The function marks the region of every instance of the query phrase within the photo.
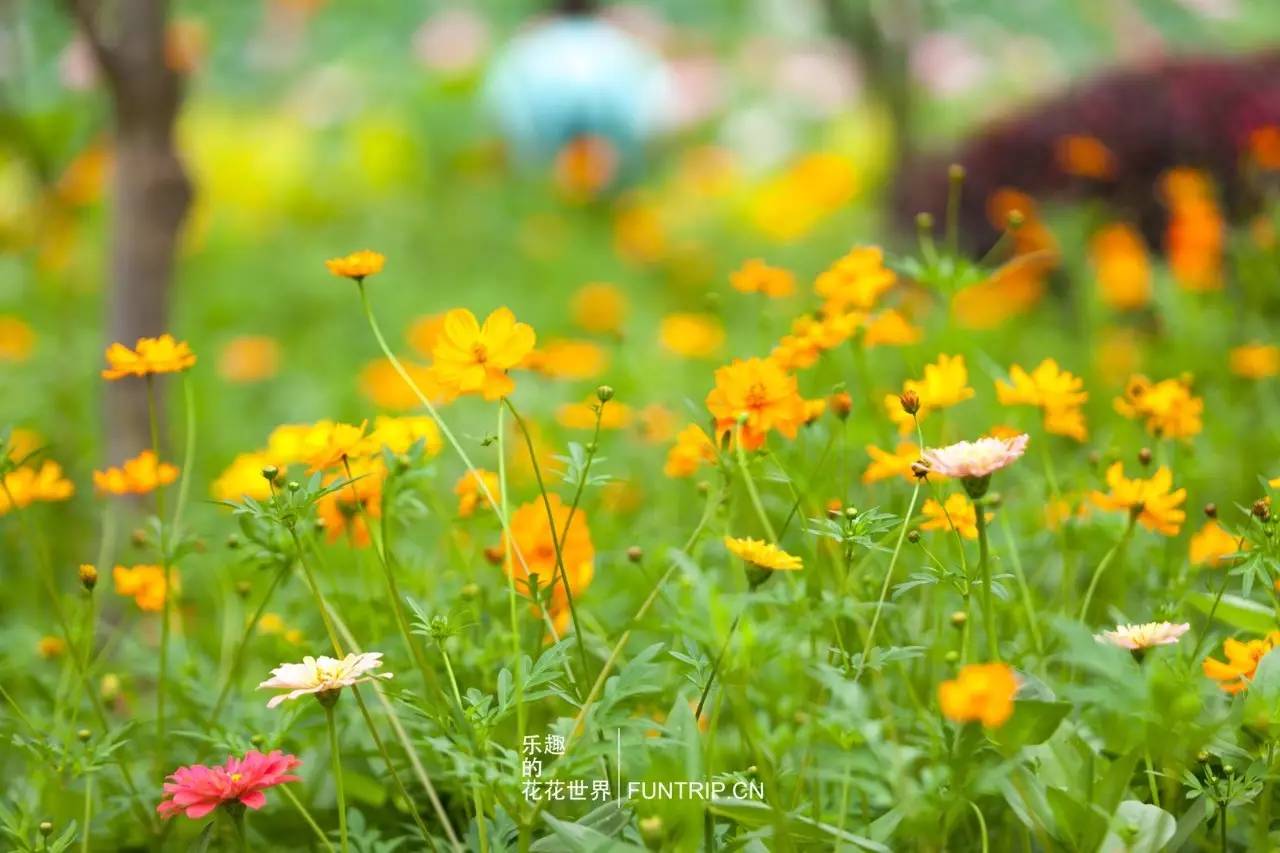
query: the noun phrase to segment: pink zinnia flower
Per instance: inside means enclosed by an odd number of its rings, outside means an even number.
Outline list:
[[[965,479],[985,478],[995,471],[1007,466],[1023,455],[1029,438],[1025,433],[1007,439],[987,437],[972,441],[963,441],[944,448],[926,449],[921,456],[931,471],[950,477]]]
[[[189,819],[200,819],[224,803],[238,802],[253,810],[260,809],[265,803],[264,789],[286,782],[298,781],[299,777],[287,773],[301,763],[296,757],[277,750],[265,755],[257,751],[249,751],[242,760],[229,756],[225,765],[212,767],[201,765],[182,766],[168,777],[164,785],[165,798],[156,808],[165,820],[179,812],[184,812]]]
[[[1141,650],[1160,645],[1169,645],[1177,643],[1179,638],[1191,628],[1188,623],[1152,622],[1143,624],[1119,624],[1114,631],[1104,631],[1094,636],[1095,640],[1133,651]]]

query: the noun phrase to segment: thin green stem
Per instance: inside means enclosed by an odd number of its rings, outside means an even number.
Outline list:
[[[752,504],[759,520],[771,543],[777,544],[777,535],[765,511],[747,463],[742,441],[742,423],[735,424],[734,437],[735,453],[738,466],[742,475]]]
[[[232,659],[228,672],[209,717],[211,722],[217,719],[229,695],[230,689],[235,682],[248,644],[256,632],[257,627],[278,586],[288,572],[287,566],[277,571],[258,606],[246,624],[240,640],[232,654]]]
[[[314,833],[320,842],[329,853],[334,853],[334,847],[309,811],[293,793],[287,785],[282,785],[277,787],[291,803]]]
[[[85,786],[80,848],[83,853],[88,853],[90,846],[93,794],[92,796],[92,774],[85,774]]]
[[[988,853],[989,847],[988,831],[985,819],[979,807],[973,801],[969,801],[969,805],[975,814],[979,823],[981,847],[982,853]]]
[[[332,705],[324,705],[330,745],[333,772],[336,792],[341,849],[345,853],[349,852],[345,793],[340,752],[335,717]]]
[[[1131,511],[1127,525],[1121,537],[1104,556],[1095,569],[1087,589],[1078,617],[1079,621],[1085,621],[1092,598],[1103,573],[1122,551],[1132,535],[1136,525],[1138,513]]]
[[[979,572],[982,583],[982,600],[984,629],[986,634],[989,660],[1000,661],[997,634],[996,617],[992,587],[989,550],[985,508],[980,501],[975,501],[975,515],[979,546]]]
[[[356,701],[369,732],[381,756],[386,767],[397,787],[399,793],[404,800],[425,842],[431,843],[430,833],[417,809],[415,801],[410,795],[394,765],[389,753],[357,685],[352,685],[351,691]]]
[[[897,539],[879,594],[873,616],[854,677],[854,684],[858,682],[865,667],[868,656],[873,646],[875,634],[888,593],[896,566],[909,525],[914,514],[920,491],[920,480],[916,480],[907,512],[902,521]]]
[[[1009,556],[1020,590],[1034,647],[1038,656],[1043,656],[1044,652],[1043,641],[1033,600],[1021,561],[1020,556],[1006,514],[1002,513],[999,518]]]
[[[165,764],[166,742],[166,709],[168,658],[171,630],[173,589],[165,520],[164,486],[158,484],[154,490],[159,541],[158,546],[162,569],[164,586],[161,613],[161,630],[158,660],[158,673],[156,689],[156,711],[157,761],[162,768]],[[160,450],[157,405],[154,377],[148,373],[146,377],[147,401],[151,443],[151,449],[157,460],[160,460]]]

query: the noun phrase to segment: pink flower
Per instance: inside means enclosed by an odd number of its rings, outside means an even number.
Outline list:
[[[257,751],[249,751],[242,760],[229,756],[225,765],[212,767],[201,765],[182,766],[168,777],[164,785],[165,798],[156,808],[165,820],[179,812],[184,812],[188,818],[197,819],[204,817],[220,805],[237,801],[253,810],[260,809],[265,803],[264,789],[286,782],[297,781],[299,777],[287,773],[301,763],[296,757],[277,750],[265,755]]]
[[[949,477],[965,479],[976,479],[988,477],[993,472],[1007,466],[1023,455],[1029,439],[1028,434],[1022,434],[1006,439],[987,437],[972,441],[963,441],[944,448],[926,449],[921,456],[930,471]]]
[[[1177,643],[1179,638],[1191,628],[1188,623],[1175,624],[1168,622],[1118,625],[1114,631],[1104,631],[1094,636],[1095,640],[1133,651],[1145,649],[1160,645],[1169,645]]]

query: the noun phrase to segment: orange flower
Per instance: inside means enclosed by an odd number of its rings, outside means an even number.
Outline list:
[[[238,383],[249,383],[262,381],[275,375],[279,365],[279,344],[275,339],[267,336],[251,336],[247,335],[234,338],[223,347],[219,356],[217,368],[219,375],[228,381]]]
[[[1210,657],[1204,660],[1202,665],[1205,676],[1219,682],[1221,690],[1233,694],[1246,689],[1253,677],[1261,659],[1280,642],[1280,632],[1274,631],[1267,634],[1264,638],[1242,642],[1233,638],[1226,638],[1223,645],[1226,663]]]
[[[367,422],[362,422],[359,426],[325,420],[321,420],[312,425],[303,436],[301,442],[301,460],[306,462],[310,473],[340,466],[344,459],[351,459],[366,455],[372,448],[365,434]]]
[[[1258,343],[1252,343],[1231,349],[1229,356],[1231,373],[1247,379],[1261,379],[1273,377],[1280,373],[1280,347]]]
[[[44,460],[38,469],[28,466],[16,468],[3,475],[3,486],[0,490],[0,515],[6,514],[13,509],[22,509],[35,502],[54,502],[69,499],[74,492],[74,484],[64,476],[59,464],[51,460]]]
[[[674,313],[666,316],[661,320],[659,330],[659,339],[664,348],[675,354],[689,358],[710,358],[720,350],[725,340],[725,333],[721,322],[712,315],[692,313]]]
[[[1146,376],[1136,375],[1131,377],[1122,396],[1115,399],[1114,406],[1117,412],[1129,419],[1143,419],[1148,432],[1157,437],[1178,438],[1188,438],[1200,433],[1202,425],[1203,400],[1191,394],[1189,377],[1163,380],[1153,384]]]
[[[864,315],[857,312],[836,314],[828,314],[819,319],[811,315],[803,315],[792,323],[792,333],[783,337],[768,356],[787,371],[811,367],[824,352],[833,349],[849,340],[864,319]]]
[[[883,450],[876,446],[868,444],[865,448],[871,462],[862,474],[862,482],[868,484],[899,476],[911,483],[916,479],[911,467],[920,459],[920,448],[914,443],[902,442],[891,452]],[[947,479],[939,475],[930,474],[930,483]]]
[[[585,201],[591,199],[608,187],[617,173],[619,158],[617,150],[606,137],[584,134],[569,140],[555,156],[554,173],[556,185],[570,201]]]
[[[432,314],[418,317],[411,324],[406,334],[409,345],[420,355],[425,358],[430,358],[436,344],[444,327],[445,314]]]
[[[791,295],[795,289],[795,277],[789,270],[772,266],[759,259],[752,259],[745,262],[741,268],[730,275],[730,283],[737,290],[743,293],[761,293],[771,298],[781,298]]]
[[[914,344],[921,339],[923,332],[919,327],[912,325],[902,313],[895,309],[888,309],[871,319],[867,324],[862,337],[862,345],[867,348],[884,345],[899,346]]]
[[[27,360],[33,351],[36,338],[34,333],[28,325],[17,317],[9,315],[0,315],[0,362],[22,362]]]
[[[379,408],[403,411],[420,407],[421,400],[388,359],[380,358],[366,364],[359,374],[359,391]],[[441,404],[451,401],[455,395],[440,386],[435,373],[431,368],[401,360],[402,367],[423,394],[433,403]]]
[[[360,250],[342,257],[326,260],[325,265],[330,272],[336,276],[349,278],[357,282],[362,282],[365,277],[379,273],[384,268],[385,258],[382,254],[369,250]]]
[[[554,493],[548,497],[555,528],[553,535],[546,508],[540,499],[522,505],[510,516],[510,528],[514,539],[511,557],[505,565],[506,574],[515,578],[518,588],[527,595],[531,592],[530,576],[535,576],[538,591],[551,590],[549,612],[553,619],[567,611],[568,599],[558,572],[554,536],[559,537],[569,519],[570,508]],[[566,579],[575,599],[589,586],[594,574],[594,549],[584,512],[580,508],[575,512],[561,543],[561,552]]]
[[[840,314],[851,310],[866,311],[872,308],[883,294],[893,287],[896,282],[896,273],[883,265],[883,252],[877,247],[856,247],[834,263],[817,277],[814,287],[815,292],[825,300],[823,309],[826,314]]]
[[[675,414],[668,408],[661,404],[656,403],[645,406],[637,414],[639,435],[642,440],[650,444],[663,444],[671,440],[675,432],[676,420]]]
[[[316,504],[318,517],[323,524],[327,541],[334,542],[348,534],[353,547],[366,547],[370,542],[370,533],[366,519],[381,518],[383,480],[386,472],[380,457],[350,462],[352,482],[324,495]],[[347,479],[345,471],[326,480],[329,484]]]
[[[1096,273],[1102,300],[1111,308],[1117,310],[1134,310],[1148,306],[1152,297],[1152,273],[1145,243],[1135,228],[1125,223],[1114,223],[1104,227],[1093,236],[1089,244],[1089,254]]]
[[[1243,539],[1238,539],[1230,534],[1216,520],[1208,520],[1189,540],[1189,559],[1192,564],[1212,568],[1220,568],[1230,563],[1229,557],[1247,549],[1248,545]]]
[[[499,478],[497,474],[483,469],[477,469],[474,473],[470,471],[463,474],[456,483],[453,492],[459,497],[458,513],[459,517],[470,517],[478,507],[485,508],[489,505],[480,486],[481,481],[495,501],[501,501]]]
[[[736,360],[727,366],[719,368],[715,374],[716,387],[707,395],[706,405],[715,418],[717,435],[722,436],[735,433],[741,416],[746,418],[741,424],[742,443],[746,449],[757,449],[763,444],[768,433],[774,429],[792,439],[806,419],[805,403],[798,393],[796,379],[769,359],[752,358],[745,360]]]
[[[1056,164],[1061,171],[1070,175],[1098,180],[1106,180],[1115,177],[1117,168],[1114,156],[1104,143],[1095,137],[1086,135],[1067,135],[1057,139],[1054,147]]]
[[[529,325],[517,322],[510,309],[503,307],[492,312],[481,325],[468,309],[456,309],[448,312],[440,337],[433,352],[435,372],[442,387],[460,394],[471,393],[481,394],[486,400],[494,401],[513,392],[515,385],[506,371],[519,364],[533,348],[536,340],[535,332]]]
[[[927,499],[922,508],[922,512],[926,519],[920,526],[921,530],[931,531],[938,530],[956,530],[964,539],[973,540],[978,536],[976,509],[973,503],[963,494],[957,492],[948,496],[944,504],[940,504],[933,498]]]
[[[949,720],[959,723],[979,721],[988,728],[995,728],[1004,724],[1012,715],[1014,707],[1014,697],[1018,688],[1016,677],[1010,667],[1001,663],[972,664],[962,667],[956,679],[945,681],[939,685],[938,694],[942,712]]]
[[[521,368],[533,370],[551,378],[585,380],[598,376],[606,370],[609,360],[607,352],[596,344],[588,340],[552,340],[540,348],[531,350],[520,365]]]
[[[659,209],[653,202],[632,197],[621,204],[614,220],[614,245],[619,255],[630,262],[642,265],[653,264],[663,259],[669,250],[667,229]]]
[[[116,495],[138,495],[150,493],[161,486],[170,484],[178,477],[179,469],[172,464],[160,462],[154,451],[146,450],[133,459],[127,460],[119,467],[93,472],[94,487],[101,493]]]
[[[39,656],[45,659],[50,659],[60,657],[66,650],[66,642],[60,637],[51,635],[47,635],[40,638],[37,644],[37,652]]]
[[[1167,467],[1161,466],[1150,479],[1129,479],[1124,476],[1123,463],[1117,461],[1108,468],[1105,479],[1110,492],[1106,493],[1095,490],[1090,493],[1090,499],[1095,506],[1110,511],[1138,512],[1137,521],[1148,529],[1167,536],[1176,536],[1185,518],[1185,512],[1179,508],[1185,500],[1186,489],[1172,490],[1172,474]]]
[[[133,597],[139,609],[148,612],[159,612],[163,609],[166,592],[165,575],[164,569],[157,565],[138,565],[133,567],[115,566],[113,575],[116,592],[121,595]],[[171,569],[175,592],[178,588],[176,569]]]
[[[713,464],[716,460],[717,455],[715,446],[705,432],[697,424],[689,424],[678,433],[675,442],[668,452],[663,473],[668,477],[674,478],[689,477],[696,473],[703,464]]]
[[[1226,233],[1225,222],[1216,200],[1209,179],[1202,172],[1187,168],[1169,170],[1161,179],[1160,187],[1169,212],[1165,241],[1169,264],[1178,283],[1185,291],[1200,292],[1219,290],[1222,286],[1222,263]]]
[[[623,403],[613,402],[601,404],[593,394],[586,402],[564,404],[559,407],[556,414],[557,422],[569,429],[594,429],[599,409],[601,429],[621,429],[630,424],[633,415],[631,408]]]
[[[968,384],[968,373],[964,357],[939,354],[938,361],[925,366],[923,379],[918,380],[910,379],[904,382],[903,392],[913,392],[919,397],[919,409],[916,416],[921,420],[931,411],[950,407],[974,396],[975,392]],[[900,395],[890,394],[884,398],[885,409],[890,418],[897,424],[900,434],[906,435],[914,429],[913,416],[904,411],[900,401]]]
[[[627,311],[626,297],[616,285],[605,283],[592,283],[584,286],[575,293],[571,301],[570,309],[575,322],[585,331],[601,334],[618,332],[623,324]]]
[[[139,338],[133,350],[119,343],[113,343],[106,351],[107,368],[100,373],[106,380],[115,380],[128,376],[144,376],[185,371],[194,365],[196,360],[187,343],[176,341],[170,334],[164,334],[157,338]]]
[[[1253,162],[1262,169],[1271,171],[1280,170],[1280,126],[1270,124],[1253,129],[1249,134],[1247,146]]]
[[[788,553],[776,545],[761,540],[725,536],[723,542],[729,553],[758,568],[774,571],[791,571],[803,569],[802,559]]]

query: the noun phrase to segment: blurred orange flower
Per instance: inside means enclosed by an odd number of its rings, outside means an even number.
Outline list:
[[[156,338],[140,338],[132,350],[120,343],[113,343],[106,351],[107,368],[100,373],[106,380],[115,380],[128,376],[144,376],[185,371],[196,363],[196,357],[191,351],[187,343],[176,341],[170,334],[164,334]]]
[[[330,272],[336,276],[349,278],[361,283],[365,277],[381,272],[385,263],[385,258],[382,254],[369,250],[360,250],[341,257],[326,260],[325,265]]]
[[[867,323],[861,340],[864,347],[871,348],[877,346],[902,346],[917,343],[924,333],[919,327],[912,325],[902,313],[895,309],[888,309],[875,316]]]
[[[301,460],[307,462],[309,473],[340,466],[344,459],[358,458],[370,452],[371,446],[365,434],[368,421],[355,425],[325,420],[321,420],[312,425],[302,437]]]
[[[159,612],[163,609],[166,592],[165,575],[163,568],[157,565],[137,565],[132,567],[115,566],[113,575],[116,592],[121,595],[134,598],[136,605],[142,610],[148,612]],[[170,569],[176,592],[178,587],[176,569]]]
[[[725,332],[719,319],[712,315],[692,313],[674,313],[666,316],[660,321],[659,336],[662,346],[674,354],[689,358],[709,358],[714,356],[720,351],[725,339]]]
[[[456,309],[449,312],[433,352],[435,373],[442,387],[461,394],[478,393],[491,402],[514,392],[514,382],[507,374],[507,370],[519,364],[533,348],[536,340],[534,330],[528,325],[517,321],[510,309],[503,307],[492,312],[481,325],[468,309]]]
[[[624,322],[628,309],[626,297],[616,285],[598,282],[585,285],[576,292],[571,300],[570,309],[575,322],[587,332],[602,334],[619,332]]]
[[[715,446],[708,435],[697,424],[689,424],[678,433],[675,442],[668,452],[663,472],[667,477],[676,478],[693,476],[703,464],[711,464],[716,461],[717,455]]]
[[[1189,168],[1178,168],[1165,173],[1160,180],[1160,189],[1169,212],[1164,245],[1174,277],[1183,289],[1194,292],[1218,291],[1222,286],[1222,262],[1226,235],[1225,221],[1217,203],[1211,183],[1205,173]]]
[[[1280,346],[1257,343],[1250,343],[1232,349],[1229,354],[1230,369],[1233,374],[1248,379],[1261,379],[1273,377],[1280,373]]]
[[[791,295],[795,289],[795,277],[790,271],[784,268],[772,266],[759,259],[752,259],[747,261],[737,270],[730,275],[730,283],[737,290],[743,293],[760,293],[772,298],[781,298]]]
[[[803,569],[803,564],[801,558],[790,554],[774,544],[751,538],[737,538],[725,535],[723,542],[729,553],[758,568],[774,571],[791,571]]]
[[[814,286],[815,293],[824,299],[823,312],[828,315],[845,313],[851,310],[866,311],[874,307],[880,297],[894,286],[897,280],[896,273],[883,265],[883,253],[879,247],[867,246],[855,248],[837,260],[817,277]]]
[[[429,457],[437,455],[442,448],[443,442],[439,428],[434,419],[428,415],[392,417],[380,416],[375,417],[374,427],[368,437],[370,453],[382,446],[395,454],[406,454],[415,444],[422,442],[425,455]]]
[[[1146,247],[1141,235],[1133,226],[1125,223],[1112,223],[1099,230],[1089,241],[1089,255],[1097,276],[1101,299],[1111,308],[1117,310],[1135,310],[1148,306],[1152,297],[1152,271]]]
[[[567,428],[574,429],[594,429],[598,410],[600,417],[600,428],[605,429],[620,429],[629,425],[632,419],[632,409],[625,404],[617,402],[602,404],[593,394],[586,402],[562,404],[557,410],[556,417],[558,423]]]
[[[1189,559],[1192,564],[1209,568],[1220,568],[1231,562],[1226,558],[1248,549],[1248,544],[1244,539],[1232,536],[1215,520],[1210,519],[1194,534],[1190,537],[1189,548]]]
[[[1205,675],[1218,682],[1223,691],[1232,694],[1240,692],[1247,688],[1255,673],[1261,659],[1280,643],[1280,632],[1274,631],[1267,634],[1264,638],[1242,642],[1233,638],[1225,639],[1223,645],[1225,663],[1209,656],[1204,660],[1202,666]]]
[[[230,464],[211,484],[211,493],[215,500],[224,501],[236,501],[246,497],[258,500],[267,500],[271,494],[271,486],[261,473],[268,465],[277,465],[267,453],[259,452],[238,454]]]
[[[22,509],[35,502],[54,502],[69,499],[74,494],[74,484],[64,476],[60,465],[52,460],[44,460],[38,469],[30,466],[18,467],[3,475],[3,486],[0,490],[0,516],[14,509]]]
[[[1014,708],[1014,699],[1018,686],[1013,670],[1003,663],[971,664],[962,667],[955,679],[942,682],[938,690],[939,701],[943,715],[949,720],[959,723],[979,721],[988,728],[995,728],[1004,724],[1012,715]]]
[[[0,315],[0,361],[17,362],[22,362],[28,359],[33,351],[36,338],[35,334],[27,324],[15,316],[7,315]]]
[[[274,338],[266,336],[248,335],[234,338],[223,347],[219,355],[217,369],[220,376],[230,382],[243,383],[257,382],[270,378],[276,374],[279,366],[279,344]]]
[[[489,504],[480,485],[481,481],[495,501],[501,501],[499,478],[497,474],[483,469],[476,469],[475,472],[468,471],[461,476],[454,486],[454,494],[459,498],[458,511],[459,517],[471,517],[477,508],[487,508]]]
[[[521,368],[533,370],[552,378],[581,380],[595,378],[607,369],[609,361],[608,353],[595,343],[589,341],[560,339],[550,341],[540,348],[531,350],[520,365]]]
[[[1114,406],[1118,413],[1132,420],[1143,420],[1147,431],[1156,437],[1175,438],[1187,438],[1197,435],[1202,428],[1203,399],[1193,396],[1189,384],[1189,378],[1167,379],[1153,384],[1146,376],[1134,375],[1128,382],[1122,396],[1115,399]]]
[[[349,461],[352,482],[324,495],[316,504],[317,514],[323,525],[327,541],[334,542],[346,535],[354,547],[366,547],[370,542],[370,533],[366,519],[380,518],[382,506],[382,488],[386,470],[379,457]],[[326,483],[344,482],[348,479],[345,470],[328,479]]]
[[[555,528],[554,535],[546,508],[541,498],[522,505],[509,517],[514,546],[511,557],[505,564],[505,572],[516,580],[518,589],[527,596],[531,591],[530,576],[536,576],[537,589],[541,592],[551,588],[549,611],[554,620],[568,609],[568,598],[557,570],[557,556],[553,537],[563,536],[560,546],[566,580],[575,599],[589,586],[594,574],[594,549],[585,514],[580,507],[569,522],[570,510],[556,493],[547,495]]]
[[[161,462],[153,451],[147,449],[134,458],[123,462],[121,466],[93,472],[93,481],[96,489],[101,493],[116,495],[139,495],[149,493],[162,486],[170,484],[177,478],[179,471],[177,467],[171,464]]]
[[[1097,180],[1106,180],[1115,177],[1117,169],[1114,155],[1106,145],[1095,137],[1087,135],[1067,135],[1058,138],[1054,145],[1055,161],[1059,169],[1069,175]]]

